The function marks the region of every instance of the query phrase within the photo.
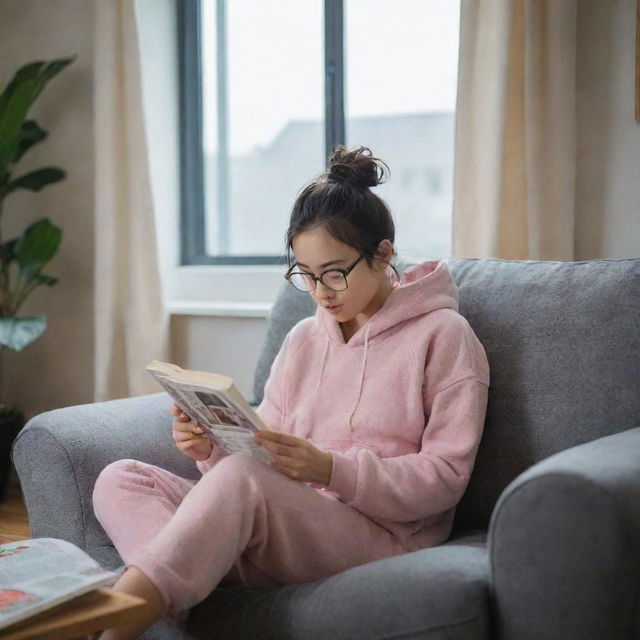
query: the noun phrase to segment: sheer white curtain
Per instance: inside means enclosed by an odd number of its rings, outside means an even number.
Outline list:
[[[461,0],[460,49],[456,127],[453,228],[453,256],[458,257],[493,257],[497,259],[574,260],[574,221],[576,112],[575,108],[576,30],[577,0]]]
[[[134,2],[130,0],[110,0],[95,2],[95,71],[94,82],[95,144],[95,341],[95,401],[160,391],[144,366],[153,358],[166,359],[168,351],[168,321],[163,309],[157,258],[156,236],[143,112],[139,49]]]

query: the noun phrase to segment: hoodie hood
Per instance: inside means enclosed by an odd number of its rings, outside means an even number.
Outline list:
[[[395,282],[392,290],[382,306],[346,343],[338,322],[332,315],[319,305],[316,312],[316,320],[324,332],[327,339],[317,384],[317,391],[321,388],[328,354],[331,343],[347,348],[362,349],[362,359],[357,393],[349,417],[350,433],[353,428],[352,419],[359,405],[365,383],[369,340],[383,339],[384,332],[400,323],[417,316],[424,315],[437,309],[448,308],[458,311],[458,289],[445,260],[424,262],[406,270],[400,279]],[[388,268],[390,276],[396,277],[393,269]]]
[[[360,347],[399,323],[430,312],[437,309],[448,308],[459,311],[459,296],[457,287],[445,260],[427,261],[409,268],[403,274],[400,280],[394,281],[394,287],[382,306],[346,343],[338,322],[333,315],[319,305],[316,311],[316,319],[330,342],[353,347]],[[394,271],[389,267],[390,276],[396,278]]]

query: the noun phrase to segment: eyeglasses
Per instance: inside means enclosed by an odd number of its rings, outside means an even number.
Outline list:
[[[324,271],[321,275],[317,277],[307,272],[301,271],[290,271],[298,265],[293,265],[289,271],[284,276],[289,282],[293,286],[297,289],[304,292],[313,292],[316,288],[316,284],[319,280],[326,287],[337,292],[348,289],[347,276],[365,255],[361,254],[358,259],[345,269],[331,269]]]

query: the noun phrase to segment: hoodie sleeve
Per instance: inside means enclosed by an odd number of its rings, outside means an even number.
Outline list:
[[[482,433],[488,397],[488,365],[484,349],[470,328],[458,323],[435,338],[430,345],[423,387],[423,395],[426,423],[418,453],[380,459],[372,450],[361,449],[353,453],[331,452],[333,465],[331,477],[327,489],[338,493],[342,501],[370,516],[397,522],[410,522],[424,519],[449,510],[456,506],[467,487]]]
[[[196,465],[202,475],[203,475],[217,463],[221,459],[229,454],[214,444],[210,456],[206,460],[196,461]]]

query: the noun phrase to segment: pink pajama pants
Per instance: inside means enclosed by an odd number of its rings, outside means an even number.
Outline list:
[[[95,515],[119,552],[126,567],[135,566],[151,580],[161,593],[166,606],[165,615],[183,621],[188,610],[206,597],[220,583],[238,583],[248,587],[263,587],[318,580],[355,566],[408,551],[394,535],[362,513],[329,495],[291,478],[246,454],[232,454],[221,459],[197,481],[185,479],[156,466],[134,460],[120,460],[105,467],[96,481],[93,497]]]

